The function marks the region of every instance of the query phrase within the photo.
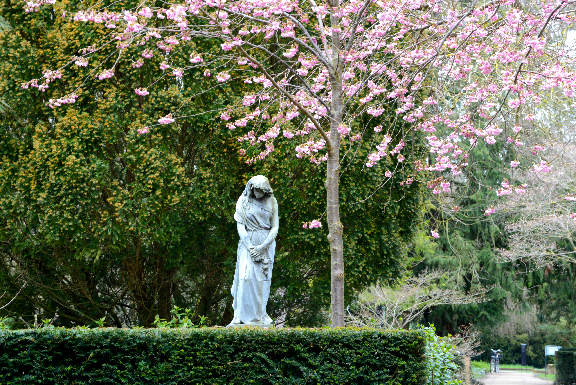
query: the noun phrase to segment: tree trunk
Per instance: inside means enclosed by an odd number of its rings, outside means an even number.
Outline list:
[[[470,360],[471,362],[470,356],[465,356],[464,359],[464,380],[465,385],[470,385],[472,384],[471,379],[471,367]]]
[[[343,248],[343,226],[340,219],[339,206],[339,149],[336,147],[330,151],[328,158],[326,183],[327,197],[327,219],[329,232],[328,237],[331,259],[331,315],[332,327],[339,327],[344,326],[344,271]]]
[[[171,319],[172,299],[175,269],[171,268],[167,269],[165,265],[167,260],[163,257],[158,257],[159,263],[158,276],[155,278],[159,281],[158,288],[158,301],[157,305],[159,318],[169,320]]]
[[[151,327],[153,323],[155,315],[154,303],[155,305],[154,297],[150,294],[149,284],[146,280],[145,270],[143,258],[141,254],[141,242],[139,238],[134,238],[134,254],[126,257],[123,261],[123,268],[126,279],[127,285],[132,295],[138,319],[139,325],[145,327]]]
[[[338,128],[342,122],[343,110],[342,77],[342,63],[340,55],[341,46],[339,29],[340,25],[340,18],[338,14],[339,0],[331,0],[332,49],[332,69],[330,77],[331,90],[332,94],[330,119],[331,117],[328,151],[326,183],[327,201],[327,220],[329,232],[328,237],[331,259],[331,315],[332,327],[345,327],[344,318],[344,269],[343,246],[343,226],[341,222],[339,208],[340,154],[340,135]]]

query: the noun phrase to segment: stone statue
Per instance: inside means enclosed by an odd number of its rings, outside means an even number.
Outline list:
[[[237,223],[237,228],[240,239],[237,251],[237,259],[234,279],[231,291],[233,299],[234,318],[228,326],[257,326],[268,327],[272,325],[272,319],[267,315],[266,307],[270,292],[271,279],[275,253],[275,239],[279,228],[278,205],[267,178],[261,175],[256,175],[249,180],[242,194],[237,201],[234,217]]]

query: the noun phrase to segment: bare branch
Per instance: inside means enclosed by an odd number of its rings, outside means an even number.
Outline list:
[[[0,310],[2,310],[6,308],[17,298],[20,293],[27,285],[27,283],[25,282],[15,295],[6,303],[0,307]],[[3,298],[6,293],[5,291],[0,298]]]
[[[369,326],[383,328],[407,328],[412,323],[418,321],[425,311],[431,308],[442,305],[453,305],[483,302],[485,298],[485,289],[479,289],[466,293],[457,289],[443,287],[440,282],[444,273],[437,271],[431,271],[406,280],[403,284],[395,288],[387,288],[376,286],[371,288],[360,296],[359,300],[352,306],[348,308],[348,321],[352,324],[358,326]]]

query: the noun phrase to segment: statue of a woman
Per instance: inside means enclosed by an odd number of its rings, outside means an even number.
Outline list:
[[[267,178],[261,175],[251,177],[236,204],[235,218],[240,239],[238,246],[235,275],[231,291],[233,299],[234,318],[228,326],[250,325],[268,327],[272,325],[272,319],[267,315],[266,307],[270,292],[270,287],[275,251],[275,239],[279,228],[278,205]]]

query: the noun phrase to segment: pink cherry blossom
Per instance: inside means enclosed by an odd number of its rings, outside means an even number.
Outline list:
[[[300,68],[295,71],[301,76],[305,76],[309,73],[308,69],[304,68]]]
[[[492,136],[486,136],[484,139],[487,144],[491,144],[491,145],[496,143],[496,139]]]
[[[178,45],[179,43],[178,39],[175,37],[173,36],[169,36],[165,41],[167,44],[172,45]]]
[[[158,118],[158,123],[162,125],[170,124],[174,122],[175,121],[172,116],[172,114],[169,114],[165,116],[159,119]]]
[[[338,127],[338,132],[343,136],[347,136],[350,132],[351,131],[349,126],[342,124],[341,123]]]
[[[545,150],[545,147],[541,145],[536,145],[532,147],[531,152],[534,155],[538,154],[537,153]]]
[[[518,98],[514,98],[516,99],[510,99],[508,103],[509,107],[513,109],[514,109],[518,108],[521,104],[521,100]]]
[[[69,95],[61,98],[55,99],[49,99],[48,103],[47,103],[50,108],[56,108],[66,104],[71,104],[76,102],[78,97],[79,96],[75,94],[71,94]]]
[[[514,192],[513,191],[511,188],[502,188],[497,190],[497,196],[501,196],[510,195]]]
[[[25,8],[25,12],[29,13],[30,12],[38,12],[40,7],[45,4],[54,4],[56,0],[38,0],[34,1],[27,1],[26,4]]]
[[[223,51],[231,51],[234,47],[235,45],[231,42],[226,42],[221,44],[221,47]]]
[[[489,75],[492,71],[492,65],[487,61],[482,61],[481,65],[480,66],[480,72],[485,75]]]
[[[148,95],[149,93],[146,88],[137,88],[134,90],[137,95],[144,96]]]
[[[547,173],[552,171],[551,165],[550,167],[546,161],[542,160],[541,160],[539,164],[534,164],[533,167],[534,171],[538,172]]]
[[[307,228],[311,229],[316,228],[320,228],[322,227],[322,223],[318,220],[313,220],[308,223]]]
[[[151,18],[153,17],[153,13],[151,9],[148,7],[143,7],[138,13],[138,15],[142,16],[146,18]]]
[[[191,55],[189,61],[194,64],[202,63],[204,61],[202,57],[199,55]]]
[[[526,185],[520,185],[522,186],[518,186],[514,187],[514,192],[519,195],[521,195],[525,194],[527,190],[526,189]]]
[[[361,161],[367,169],[382,164],[382,168],[365,172],[385,173],[384,183],[406,185],[422,180],[434,194],[451,193],[450,180],[462,174],[469,161],[471,149],[484,143],[493,145],[494,160],[508,162],[508,153],[534,157],[521,161],[537,172],[551,172],[552,151],[533,147],[536,113],[543,99],[565,98],[576,107],[576,73],[573,56],[551,31],[569,31],[576,27],[572,0],[548,0],[532,2],[529,7],[512,0],[469,2],[432,0],[380,1],[350,0],[331,4],[285,0],[188,0],[154,3],[152,9],[144,3],[131,9],[93,5],[73,14],[74,22],[97,24],[96,32],[109,28],[96,45],[80,49],[78,56],[90,62],[92,68],[73,73],[99,74],[101,65],[113,65],[113,54],[102,63],[101,47],[111,47],[119,53],[144,51],[135,68],[143,67],[144,60],[159,52],[163,72],[156,75],[183,88],[189,86],[189,82],[209,79],[181,79],[184,68],[171,69],[169,63],[180,63],[182,54],[190,55],[191,67],[200,67],[206,60],[218,73],[213,83],[225,81],[232,72],[243,84],[241,97],[220,116],[242,146],[238,153],[248,165],[261,161],[274,152],[291,146],[276,146],[279,141],[293,140],[294,155],[322,167],[330,155],[330,164],[341,162],[334,154],[366,157]],[[517,198],[528,188],[516,179],[535,176],[517,171],[519,161],[514,159],[510,164],[515,178],[493,187],[500,200]],[[33,92],[46,92],[59,75],[49,73],[38,79],[31,79],[20,86]],[[56,0],[25,0],[25,12],[34,12]],[[424,138],[425,151],[413,152],[412,131]],[[54,107],[72,102],[75,98],[57,96],[48,103]],[[201,41],[206,38],[221,44],[216,51]],[[304,222],[303,228],[318,228],[321,221]],[[159,124],[174,123],[172,115],[158,119]],[[495,214],[495,207],[487,207],[484,216]],[[368,150],[354,143],[365,138]],[[211,77],[209,68],[202,68],[203,77]],[[77,58],[73,58],[61,68],[68,68]],[[58,18],[61,11],[51,10],[51,14]],[[560,199],[567,206],[573,204],[570,200]],[[73,84],[62,84],[55,92]],[[531,147],[524,152],[525,142]],[[540,178],[548,181],[550,174]]]
[[[113,77],[114,75],[114,71],[113,69],[109,69],[102,72],[98,75],[98,79],[101,80],[107,79]]]
[[[245,106],[249,106],[255,103],[257,98],[256,99],[256,95],[245,95],[243,99],[243,103],[241,103]]]
[[[231,76],[230,76],[228,72],[221,72],[216,75],[217,82],[225,82],[230,79]]]
[[[283,53],[283,56],[289,58],[293,58],[298,52],[298,47],[296,46],[294,46],[287,51]]]
[[[88,61],[86,58],[80,57],[74,57],[75,61],[74,63],[75,65],[80,67],[84,67],[88,66]]]
[[[375,117],[381,116],[384,111],[384,109],[382,108],[372,108],[372,107],[367,110],[367,113]]]

